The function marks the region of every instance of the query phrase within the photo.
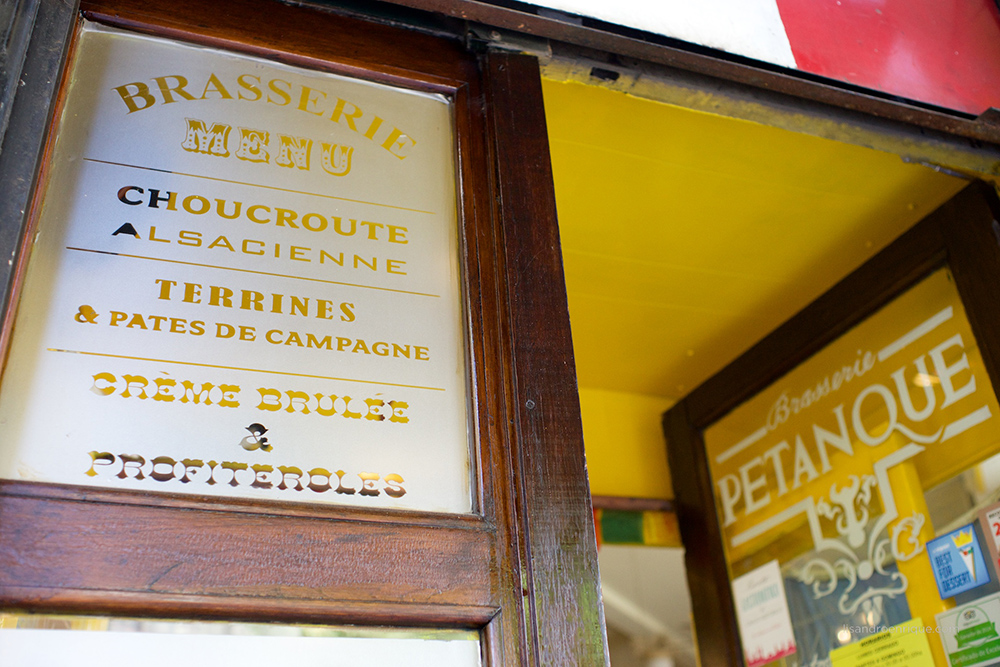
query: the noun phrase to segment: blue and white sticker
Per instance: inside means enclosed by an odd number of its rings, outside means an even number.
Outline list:
[[[928,542],[928,553],[942,600],[950,598],[989,582],[990,576],[974,526],[971,523]]]

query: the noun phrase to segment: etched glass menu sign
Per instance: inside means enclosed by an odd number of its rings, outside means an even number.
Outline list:
[[[447,98],[85,24],[79,36],[0,393],[0,474],[5,478],[143,490],[452,512],[471,511],[466,355],[462,323],[452,110]]]

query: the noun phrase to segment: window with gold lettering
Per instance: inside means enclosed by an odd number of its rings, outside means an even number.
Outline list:
[[[1000,451],[1000,409],[949,268],[941,268],[705,431],[705,441],[744,650],[750,664],[769,664],[781,658],[788,664],[854,664],[858,641],[878,637],[877,651],[906,651],[911,665],[947,665],[947,655],[958,653],[955,636],[938,621],[974,600],[988,617],[993,605],[1000,611],[995,562],[989,563],[987,542],[994,539],[977,514],[996,503],[1000,489],[994,458]],[[763,593],[771,585],[776,603]]]
[[[992,185],[972,183],[668,410],[663,419],[686,549],[701,656],[721,664],[847,667],[865,665],[938,666],[994,664],[1000,655],[1000,637],[994,631],[1000,616],[1000,421],[995,387],[1000,383],[1000,315],[995,307],[995,284],[1000,271],[1000,248],[995,241],[1000,202]]]
[[[147,664],[276,664],[276,660],[475,665],[600,664],[604,659],[594,532],[589,504],[538,65],[533,56],[482,52],[467,45],[461,24],[435,34],[321,3],[268,0],[84,0],[79,4],[43,1],[37,31],[31,37],[47,44],[52,120],[30,165],[16,175],[37,185],[23,216],[0,338],[0,664],[132,664],[139,644]]]
[[[472,509],[466,358],[460,285],[453,116],[450,98],[85,23],[78,33],[55,145],[0,398],[0,477],[137,490],[467,513]]]

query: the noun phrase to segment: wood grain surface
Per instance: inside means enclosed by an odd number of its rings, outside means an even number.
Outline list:
[[[496,202],[502,222],[510,307],[510,350],[514,384],[509,409],[516,431],[520,487],[517,520],[527,536],[522,558],[531,565],[528,613],[533,617],[536,635],[529,639],[529,648],[540,665],[594,665],[606,662],[606,644],[596,556],[596,541],[586,470],[579,464],[584,458],[578,396],[541,88],[534,57],[492,53],[487,62],[487,100],[494,108],[495,157],[498,183]]]
[[[0,588],[8,604],[20,603],[10,590],[27,591],[38,606],[60,611],[115,611],[122,595],[131,596],[133,611],[157,615],[164,596],[179,601],[187,598],[200,614],[222,614],[256,605],[275,609],[327,604],[326,622],[351,622],[350,609],[360,604],[383,620],[413,624],[473,625],[486,623],[496,611],[489,592],[490,528],[480,519],[446,525],[411,525],[404,516],[382,517],[372,525],[361,512],[352,517],[274,516],[258,511],[214,510],[209,499],[201,499],[199,508],[45,497],[39,492],[19,495],[5,484],[0,503]],[[393,605],[394,613],[378,610],[384,604]]]
[[[464,49],[460,39],[444,39],[345,16],[314,7],[284,5],[274,0],[230,0],[208,3],[197,0],[175,0],[169,3],[159,0],[82,0],[81,9],[86,18],[122,28],[260,56],[290,64],[425,90],[448,92],[477,75],[475,62]]]

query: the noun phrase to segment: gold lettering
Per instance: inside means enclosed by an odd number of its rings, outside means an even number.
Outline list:
[[[344,176],[351,172],[353,151],[353,147],[339,144],[332,144],[325,142],[321,142],[321,165],[324,171],[335,176]]]
[[[91,451],[89,454],[92,460],[91,467],[84,473],[88,476],[92,477],[99,474],[95,469],[95,465],[106,466],[112,465],[115,460],[115,456],[109,452],[103,452]]]
[[[141,399],[145,399],[148,397],[145,391],[146,386],[149,384],[147,379],[142,376],[125,374],[121,377],[125,383],[125,388],[120,395],[124,398],[128,398],[132,396],[131,390],[133,386],[138,387],[139,392],[137,397]]]
[[[315,396],[317,404],[315,411],[322,416],[332,416],[336,414],[336,402],[338,397],[335,395],[324,396],[323,394],[318,393],[313,396]],[[330,407],[326,408],[322,407],[321,403],[324,398],[330,398]]]
[[[234,487],[239,486],[236,473],[238,471],[247,470],[249,466],[245,463],[233,462],[224,462],[220,465],[224,469],[231,470],[233,474],[229,484]]]
[[[187,78],[179,75],[169,75],[167,76],[155,77],[153,80],[157,83],[165,105],[176,101],[173,96],[174,93],[187,100],[194,100],[194,97],[184,89],[188,84]],[[172,79],[176,82],[172,88],[168,83],[168,79]]]
[[[298,107],[297,108],[308,113],[320,116],[325,112],[321,111],[312,111],[309,107],[318,103],[320,101],[312,96],[314,93],[319,94],[324,100],[327,96],[326,93],[310,88],[307,86],[302,86]]]
[[[309,166],[312,140],[307,138],[278,135],[279,139],[278,154],[275,163],[279,166],[291,168],[293,166],[303,170],[308,170]]]
[[[153,380],[157,387],[157,391],[152,397],[154,401],[171,402],[175,400],[175,396],[171,392],[173,387],[177,384],[176,380],[168,378],[157,378]]]
[[[198,195],[192,195],[185,198],[182,203],[183,208],[189,213],[198,215],[206,213],[211,207],[209,201],[205,198]],[[193,205],[196,201],[198,204],[197,210]]]
[[[379,399],[369,398],[364,400],[368,407],[368,412],[365,416],[365,420],[378,421],[384,421],[385,417],[381,410],[385,403]]]
[[[408,149],[415,145],[416,141],[403,133],[398,128],[393,128],[386,140],[382,143],[382,147],[401,160],[406,158],[408,154]]]
[[[380,495],[380,491],[376,488],[376,482],[380,479],[380,475],[373,473],[362,472],[357,475],[362,481],[362,486],[359,495],[366,496],[376,496]]]
[[[148,238],[149,241],[157,242],[170,243],[170,241],[165,239],[161,239],[156,237],[156,227],[151,225],[150,232]]]
[[[231,244],[225,236],[220,236],[212,242],[208,247],[209,249],[217,247],[224,247],[230,251],[235,252],[235,248]]]
[[[177,461],[170,457],[164,456],[159,456],[151,459],[151,464],[150,477],[157,481],[163,482],[172,480],[176,477],[175,468]],[[157,465],[163,465],[167,466],[167,472],[157,472]]]
[[[336,105],[331,114],[330,119],[335,122],[345,122],[351,130],[357,132],[357,128],[354,121],[363,115],[363,111],[358,107],[352,103],[346,101],[341,98],[338,98]],[[345,112],[348,105],[352,111]]]
[[[265,224],[270,222],[270,219],[264,219],[258,218],[256,212],[259,210],[270,212],[271,210],[269,207],[261,205],[255,205],[247,208],[247,218],[256,223],[261,224]]]
[[[301,479],[303,475],[303,472],[300,468],[292,466],[277,466],[282,475],[281,480],[277,488],[280,490],[284,490],[288,487],[286,483],[286,479],[291,476],[294,480],[294,490],[298,491],[302,491],[304,487],[302,486]]]
[[[194,472],[201,469],[205,464],[202,460],[186,458],[181,461],[181,462],[184,467],[184,475],[178,480],[182,483],[189,483],[191,479],[190,475]]]
[[[409,419],[404,412],[409,407],[408,402],[398,401],[389,401],[388,404],[392,410],[392,414],[390,417],[390,421],[396,423],[408,423]]]
[[[106,372],[96,373],[93,377],[94,382],[91,388],[91,391],[98,395],[107,396],[115,392],[114,383],[118,380],[115,376]],[[102,381],[108,383],[106,386],[98,386],[98,381]]]
[[[310,231],[317,232],[324,231],[327,227],[327,221],[325,217],[316,213],[308,213],[302,217],[301,222],[304,228]]]
[[[254,240],[248,239],[244,239],[242,246],[242,251],[247,254],[258,255],[264,255],[264,251],[265,243],[261,241]],[[260,248],[259,252],[253,252],[248,249],[249,243],[258,244]]]
[[[385,476],[384,480],[386,484],[385,493],[391,497],[396,498],[402,497],[406,492],[402,485],[404,479],[399,475],[394,473]]]
[[[181,230],[178,235],[179,237],[178,244],[195,247],[200,247],[202,243],[202,236],[200,232],[189,231],[187,230]]]
[[[184,140],[180,144],[185,151],[227,158],[230,154],[228,148],[228,138],[231,126],[219,123],[214,123],[209,130],[203,121],[197,119],[185,118],[187,126]]]
[[[264,131],[255,130],[239,127],[240,139],[239,146],[235,154],[237,158],[251,162],[269,162],[269,154],[267,146],[269,139],[269,133]]]
[[[285,412],[293,413],[297,411],[303,414],[309,414],[310,412],[307,404],[310,398],[307,393],[300,391],[294,391],[290,390],[285,392],[288,397],[289,402]],[[297,408],[297,401],[299,402]]]
[[[256,101],[260,100],[262,96],[262,91],[254,84],[248,80],[252,79],[256,80],[257,84],[260,84],[260,77],[246,74],[242,74],[237,79],[238,86],[242,89],[238,94],[239,100]],[[249,91],[249,92],[254,94],[254,97],[245,97],[243,94],[243,90]]]
[[[219,407],[239,407],[239,402],[235,399],[240,390],[239,386],[227,384],[222,384],[218,386],[223,395],[218,403]]]
[[[149,93],[149,87],[145,84],[139,81],[112,88],[120,95],[128,110],[127,114],[146,109],[152,107],[156,102],[155,97]],[[140,107],[136,102],[137,96],[144,104]],[[135,92],[129,92],[129,88],[135,88]]]
[[[276,389],[266,388],[258,388],[261,400],[257,407],[258,410],[277,411],[281,409],[281,401],[282,393]],[[273,398],[275,402],[268,400]]]
[[[320,493],[330,490],[332,488],[331,481],[332,473],[326,469],[317,467],[309,471],[310,480],[308,486],[309,489],[315,492]],[[325,478],[322,484],[317,484],[314,480],[315,477]]]
[[[177,284],[176,281],[171,281],[160,279],[158,279],[154,282],[160,286],[160,291],[158,299],[163,300],[169,300],[171,288]]]
[[[118,478],[125,479],[129,476],[127,471],[130,467],[135,471],[134,479],[141,480],[145,478],[141,470],[146,461],[142,456],[134,455],[120,454],[119,459],[122,463],[122,469],[117,475]]]
[[[338,487],[335,491],[339,494],[353,495],[355,493],[356,489],[352,487],[348,487],[344,486],[343,482],[343,478],[346,474],[344,470],[339,470],[336,472],[338,479]]]
[[[211,405],[212,401],[210,395],[211,390],[214,388],[214,384],[207,382],[203,383],[200,392],[194,391],[194,384],[190,381],[184,379],[181,384],[185,391],[179,400],[182,403],[187,403],[191,400],[195,405],[204,402],[205,405]]]
[[[278,79],[273,79],[268,82],[268,89],[277,94],[282,101],[277,103],[269,93],[266,102],[281,106],[287,106],[291,101],[291,84],[286,81]],[[280,88],[277,84],[284,84],[286,88]]]
[[[287,225],[292,228],[298,229],[298,226],[294,222],[297,217],[297,213],[288,209],[276,208],[275,211],[276,215],[275,224],[280,227]]]
[[[392,225],[388,225],[388,241],[392,243],[407,244],[406,233],[409,230],[405,227]]]
[[[202,95],[200,99],[204,101],[210,91],[217,93],[220,97],[220,99],[233,99],[231,94],[226,89],[214,73],[211,73],[207,81]]]
[[[268,489],[272,488],[273,485],[268,476],[273,472],[273,466],[262,464],[254,464],[251,467],[255,474],[254,479],[251,486],[255,488]]]

